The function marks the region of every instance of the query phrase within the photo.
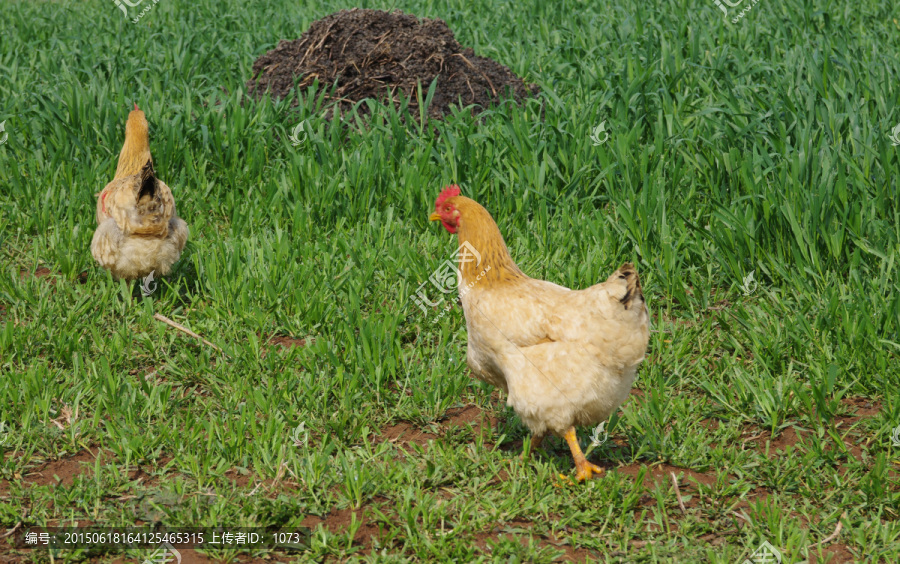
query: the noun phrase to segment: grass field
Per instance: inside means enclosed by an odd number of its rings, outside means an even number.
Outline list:
[[[0,22],[0,117],[8,137],[0,147],[0,520],[4,529],[67,524],[312,528],[308,549],[298,552],[182,551],[184,562],[327,561],[419,562],[472,561],[744,562],[766,541],[782,553],[782,562],[900,562],[900,448],[890,437],[900,422],[900,150],[888,136],[900,120],[900,5],[870,0],[855,3],[761,0],[735,24],[711,1],[361,1],[358,5],[445,19],[461,42],[542,87],[542,95],[521,106],[506,104],[475,119],[465,112],[431,123],[376,105],[371,119],[323,120],[312,92],[304,92],[296,111],[286,102],[249,101],[243,88],[254,59],[283,39],[296,39],[312,21],[353,4],[309,1],[161,0],[134,25],[112,1],[4,2]],[[441,186],[455,182],[492,212],[524,272],[573,288],[605,279],[621,262],[633,260],[641,274],[655,330],[632,395],[607,426],[608,439],[588,455],[608,473],[584,485],[572,485],[573,465],[564,442],[555,438],[529,461],[518,456],[527,431],[495,391],[468,375],[463,310],[423,313],[410,298],[457,246],[447,233],[427,220]],[[149,115],[154,161],[192,232],[183,256],[149,299],[96,266],[90,254],[96,194],[112,178],[128,111],[135,100]],[[3,562],[141,562],[149,550],[116,552],[21,550],[0,544]],[[221,352],[154,319],[166,315],[221,347]],[[287,137],[304,118],[313,131],[295,148]],[[610,139],[595,146],[590,132],[603,121]]]

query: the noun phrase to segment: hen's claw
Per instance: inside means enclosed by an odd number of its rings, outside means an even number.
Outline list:
[[[595,476],[603,475],[604,469],[585,460],[581,465],[576,462],[576,478],[579,482],[591,479]]]

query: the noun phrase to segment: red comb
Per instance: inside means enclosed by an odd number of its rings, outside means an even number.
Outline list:
[[[134,110],[137,111],[139,110],[138,106],[135,101],[134,106]]]
[[[446,199],[460,195],[460,190],[459,186],[454,184],[448,186],[441,192],[436,201],[435,205],[435,209],[438,209],[440,206]]]

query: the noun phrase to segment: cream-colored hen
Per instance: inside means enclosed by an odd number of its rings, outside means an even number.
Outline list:
[[[149,148],[149,135],[146,117],[135,105],[126,125],[126,138],[120,155],[115,178],[99,194],[96,213],[98,226],[91,243],[91,253],[100,265],[110,270],[115,277],[130,280],[146,277],[152,272],[159,276],[168,274],[184,248],[189,233],[186,223],[177,216],[173,197],[170,188],[156,177]]]
[[[624,264],[602,283],[577,291],[526,276],[513,261],[497,226],[490,214],[477,202],[459,195],[459,188],[451,185],[440,194],[430,220],[440,220],[447,230],[458,235],[460,247],[466,249],[460,260],[460,296],[465,314],[468,337],[467,363],[475,376],[509,393],[507,401],[534,435],[533,445],[538,445],[548,431],[565,438],[572,452],[580,482],[603,470],[585,459],[577,440],[575,426],[592,426],[608,418],[628,396],[639,364],[644,358],[649,343],[649,318],[637,272],[630,263]]]

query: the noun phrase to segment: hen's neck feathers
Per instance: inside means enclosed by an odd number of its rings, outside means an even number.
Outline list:
[[[480,274],[481,278],[477,282],[508,283],[528,279],[511,258],[507,247],[498,227],[488,211],[475,201],[462,196],[454,197],[454,204],[460,212],[457,234],[460,247],[467,243],[481,256],[481,262],[477,264],[474,259],[468,262],[460,262],[459,266],[464,282],[475,282]]]
[[[115,179],[139,174],[146,163],[152,160],[149,145],[149,133],[146,119],[142,111],[136,110],[130,113],[126,126],[125,141],[119,156],[118,165],[116,170]]]

